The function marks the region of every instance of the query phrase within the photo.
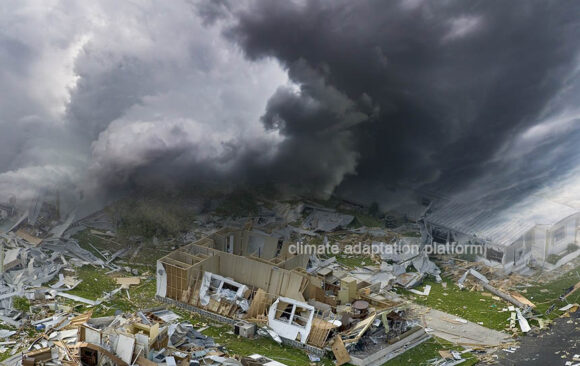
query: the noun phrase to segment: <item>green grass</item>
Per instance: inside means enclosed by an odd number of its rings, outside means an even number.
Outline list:
[[[423,289],[424,285],[428,284],[432,286],[431,293],[427,296],[423,296],[417,295],[405,290],[401,290],[401,292],[411,298],[413,302],[446,312],[476,323],[482,322],[485,327],[497,330],[504,330],[508,324],[509,312],[499,312],[503,308],[507,308],[510,304],[502,300],[495,300],[490,296],[484,296],[482,292],[474,291],[470,291],[467,289],[461,290],[450,278],[443,278],[443,282],[447,282],[447,288],[431,279],[426,279],[422,285],[418,286],[419,291]]]
[[[155,247],[151,242],[146,242],[141,248],[136,256],[131,261],[129,257],[125,259],[129,261],[129,267],[138,269],[142,271],[146,270],[155,272],[156,261],[160,258],[171,252],[170,247],[162,247],[164,248]],[[120,261],[114,263],[120,264],[123,263],[121,259]],[[135,264],[139,262],[139,265]]]
[[[336,257],[337,262],[346,267],[350,268],[361,267],[367,265],[373,265],[374,263],[368,256],[346,255],[339,254]]]
[[[11,351],[10,346],[7,346],[7,351],[3,353],[0,353],[0,361],[2,361],[10,357],[11,355]],[[18,331],[18,329],[12,326],[7,324],[1,323],[0,325],[0,329],[2,329]],[[6,341],[8,340],[10,339],[6,339]]]
[[[28,312],[30,307],[30,301],[25,297],[15,296],[12,298],[13,304],[13,308],[20,311],[24,312]]]
[[[495,300],[488,296],[484,296],[483,292],[464,290],[459,289],[455,283],[449,278],[443,278],[443,282],[447,282],[447,288],[443,288],[442,284],[437,284],[434,280],[428,279],[417,288],[422,291],[424,284],[430,284],[432,288],[429,296],[420,296],[404,290],[400,292],[411,298],[413,302],[446,312],[476,323],[482,322],[485,327],[497,330],[504,330],[508,325],[509,312],[500,312],[501,309],[512,305],[502,300]],[[540,284],[518,291],[536,305],[535,312],[542,314],[553,304],[557,306],[546,318],[553,319],[560,316],[565,312],[557,310],[569,303],[580,303],[580,291],[577,291],[566,299],[568,301],[560,301],[559,298],[567,288],[575,285],[580,279],[580,268],[578,267],[545,284]]]
[[[536,305],[535,311],[542,314],[554,304],[556,305],[555,309],[547,316],[549,319],[553,319],[563,314],[564,312],[557,310],[569,303],[580,303],[580,290],[567,297],[565,301],[560,301],[559,298],[568,288],[573,286],[580,281],[580,265],[554,280],[544,284],[538,284],[521,291],[524,296],[525,296]]]
[[[377,218],[373,216],[366,214],[361,213],[357,213],[355,216],[359,223],[364,226],[369,227],[384,227],[383,222]]]
[[[78,278],[83,280],[77,287],[67,293],[93,300],[96,300],[104,295],[105,292],[109,292],[116,288],[116,285],[113,277],[105,274],[106,270],[86,265],[77,269],[76,274]]]
[[[160,305],[155,299],[155,295],[156,287],[154,275],[142,281],[140,285],[129,287],[130,300],[125,290],[116,293],[113,297],[94,307],[94,317],[113,315],[116,310],[120,310],[126,312],[132,312],[141,309],[154,307]],[[95,268],[90,266],[84,266],[76,270],[78,278],[84,280],[74,289],[67,292],[71,294],[92,300],[96,300],[103,297],[107,293],[119,287],[113,277],[126,276],[126,274],[115,273],[111,275],[105,275],[106,269]],[[78,305],[77,311],[82,312],[91,308],[85,305]],[[73,301],[68,300],[64,301],[69,304],[77,304]]]
[[[178,196],[174,197],[165,195],[149,195],[136,198],[128,199],[117,202],[110,209],[117,213],[120,218],[118,228],[118,232],[119,236],[127,237],[137,235],[147,238],[157,237],[158,238],[164,238],[173,237],[181,232],[187,231],[195,217],[195,212],[182,203]]]
[[[462,351],[461,347],[455,346],[449,342],[435,337],[428,340],[382,365],[385,366],[413,366],[428,365],[427,361],[436,358],[440,358],[439,350],[453,350]],[[469,353],[466,353],[461,356],[467,360],[460,365],[468,366],[475,365],[478,361],[476,357]]]
[[[162,305],[162,304],[155,299],[156,285],[155,279],[152,277],[142,281],[141,285],[131,286],[129,290],[130,299],[127,295],[126,291],[122,290],[114,295],[112,298],[99,305],[94,308],[93,316],[97,317],[114,315],[114,313],[118,310],[125,312],[133,312]]]

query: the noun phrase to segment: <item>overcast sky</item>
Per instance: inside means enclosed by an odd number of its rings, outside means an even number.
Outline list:
[[[504,191],[512,198],[538,196],[580,205],[580,16],[580,1],[356,1],[344,0],[322,1],[111,1],[3,0],[0,9],[0,202],[14,196],[23,200],[34,196],[38,191],[57,188],[71,192],[102,192],[139,186],[180,188],[202,179],[251,184],[270,182],[283,183],[309,193],[326,196],[334,192],[361,200],[378,200],[385,208],[416,192],[436,192],[447,197],[484,198]]]

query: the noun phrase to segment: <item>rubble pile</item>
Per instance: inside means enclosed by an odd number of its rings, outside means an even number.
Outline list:
[[[197,330],[188,322],[182,321],[178,315],[165,309],[152,309],[135,313],[127,313],[107,317],[93,318],[91,311],[81,314],[63,312],[36,323],[37,328],[42,325],[44,332],[22,344],[24,350],[4,361],[3,365],[87,365],[115,365],[119,366],[134,365],[153,365],[157,364],[176,365],[243,365],[238,359],[227,357],[225,347],[215,343],[213,339],[202,334],[203,329]]]

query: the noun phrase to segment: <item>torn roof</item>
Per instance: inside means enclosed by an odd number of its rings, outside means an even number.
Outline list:
[[[441,201],[434,204],[425,220],[430,223],[439,226],[467,235],[476,237],[490,242],[497,245],[508,246],[537,225],[553,225],[570,216],[580,212],[577,208],[536,196],[532,196],[516,204],[505,207],[505,201],[489,199],[474,201]]]

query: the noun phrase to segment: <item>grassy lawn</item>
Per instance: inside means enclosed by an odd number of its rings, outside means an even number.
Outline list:
[[[462,290],[449,278],[443,278],[443,282],[439,284],[431,279],[427,279],[422,285],[418,286],[418,290],[423,290],[424,285],[428,284],[432,286],[431,293],[427,296],[420,296],[404,290],[399,290],[414,302],[423,305],[446,312],[476,323],[484,323],[480,325],[497,330],[504,330],[508,324],[509,312],[500,312],[501,309],[507,308],[510,304],[502,300],[495,300],[490,296],[483,295],[483,292],[471,291],[466,289]],[[442,287],[444,282],[447,283],[447,288]]]
[[[162,305],[164,305],[155,299],[156,285],[154,277],[143,281],[140,285],[132,286],[129,290],[130,299],[124,289],[116,294],[108,301],[95,307],[93,315],[95,317],[107,316],[114,315],[116,310],[120,310],[124,312],[133,312]]]
[[[104,295],[105,292],[109,292],[117,287],[113,277],[105,274],[106,270],[86,265],[76,269],[76,276],[83,281],[75,288],[73,290],[67,291],[67,293],[89,299],[96,300]]]
[[[568,288],[573,286],[580,281],[580,267],[577,267],[561,275],[560,277],[546,284],[538,284],[521,292],[536,305],[535,311],[544,314],[546,310],[554,304],[556,305],[554,310],[547,317],[551,319],[555,318],[563,314],[564,312],[557,310],[569,303],[580,303],[580,290],[567,297],[564,301],[560,301],[559,298]]]
[[[348,214],[354,216],[355,220],[348,227],[357,228],[362,226],[369,227],[378,227],[383,228],[384,224],[381,220],[376,217],[369,214],[357,211],[341,210],[340,213],[344,214]]]
[[[155,278],[152,276],[142,281],[140,285],[130,287],[129,291],[130,299],[128,298],[125,290],[116,293],[112,298],[93,308],[94,312],[92,316],[96,317],[113,315],[117,309],[126,312],[132,312],[141,309],[154,307],[160,305],[155,299],[155,293],[156,289]],[[84,281],[74,289],[67,292],[71,294],[89,299],[96,300],[103,297],[105,292],[109,292],[119,287],[113,277],[128,276],[127,274],[121,273],[116,273],[109,275],[105,275],[106,269],[101,269],[88,266],[84,266],[76,270],[78,278]],[[90,307],[83,305],[77,311],[87,311]],[[74,302],[67,300],[67,303],[73,304]]]
[[[449,278],[443,278],[443,282],[447,282],[447,288],[443,288],[442,284],[437,284],[433,279],[428,279],[417,288],[422,291],[424,284],[430,284],[432,288],[429,296],[420,296],[404,290],[398,290],[403,294],[410,298],[413,302],[446,312],[476,323],[481,322],[483,326],[497,330],[504,330],[508,325],[509,312],[500,312],[501,308],[505,308],[512,304],[502,300],[495,300],[490,296],[485,296],[483,292],[464,290],[459,289],[453,280]],[[546,318],[553,319],[560,316],[565,312],[557,310],[569,303],[580,303],[580,291],[577,291],[566,299],[568,301],[560,301],[559,298],[567,288],[575,285],[580,279],[580,267],[576,268],[545,284],[538,284],[519,291],[536,305],[535,312],[542,314],[555,303],[555,308]]]
[[[428,365],[427,361],[436,358],[440,358],[439,350],[454,350],[461,351],[462,347],[455,346],[451,343],[437,337],[433,337],[419,345],[382,365],[385,366],[407,366],[411,365],[415,366],[424,365]],[[467,360],[460,365],[468,366],[474,365],[479,361],[476,357],[470,353],[466,353],[461,356]]]
[[[347,255],[340,254],[336,256],[337,262],[344,266],[352,269],[356,267],[361,267],[367,265],[372,265],[376,264],[367,256]]]

